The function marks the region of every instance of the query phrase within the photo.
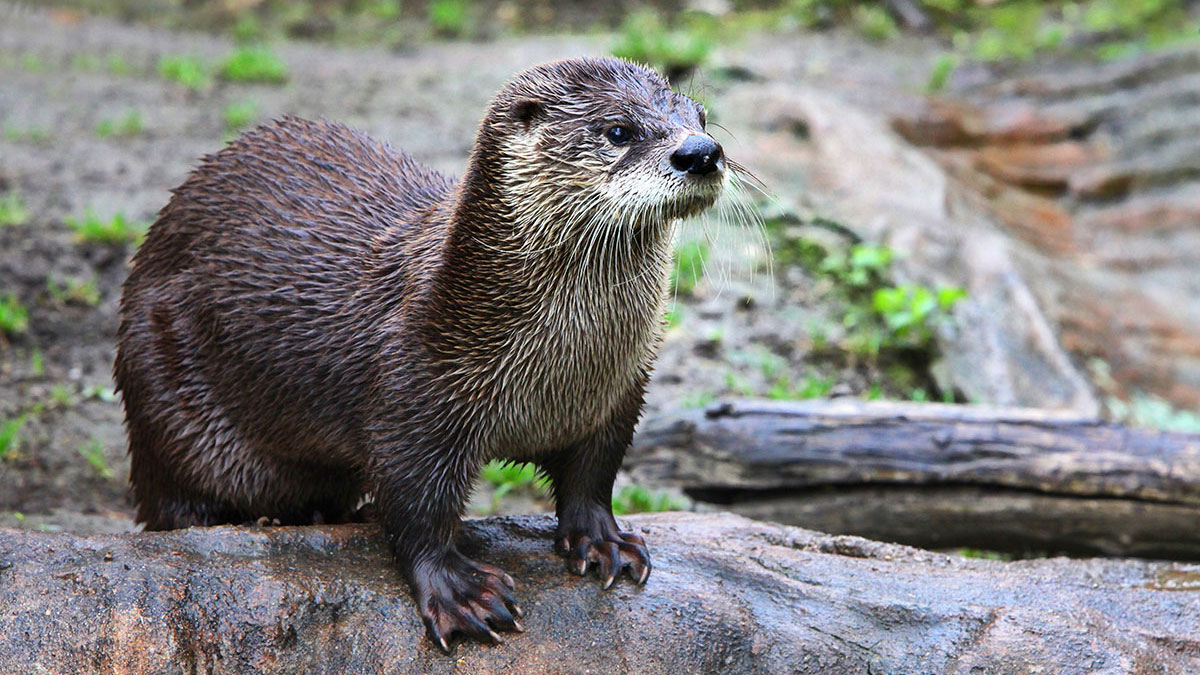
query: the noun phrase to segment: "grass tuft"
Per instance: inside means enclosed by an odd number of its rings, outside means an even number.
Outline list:
[[[430,24],[435,34],[445,37],[460,37],[466,33],[468,22],[468,0],[433,0],[429,4],[428,12]]]
[[[289,76],[287,65],[282,59],[268,48],[261,46],[238,47],[222,64],[219,69],[220,76],[224,79],[233,82],[279,84],[286,82]]]
[[[87,243],[106,244],[111,245],[132,243],[137,244],[143,238],[148,227],[146,223],[129,219],[122,213],[118,213],[107,219],[97,216],[93,210],[88,208],[82,218],[68,217],[65,222],[75,233],[78,240]]]
[[[17,191],[13,189],[4,194],[0,199],[0,227],[9,226],[17,226],[25,223],[28,216],[27,210],[23,199]]]
[[[612,55],[647,64],[665,73],[669,79],[676,80],[707,61],[720,36],[720,27],[716,19],[710,15],[699,13],[689,13],[681,16],[680,26],[672,28],[653,10],[642,10],[628,15],[622,25],[612,49]]]
[[[109,466],[105,457],[102,443],[96,439],[91,439],[79,448],[79,452],[88,462],[100,477],[107,479],[112,478],[114,474],[112,470]]]
[[[17,450],[19,446],[20,437],[20,433],[27,419],[26,415],[20,415],[18,417],[0,422],[0,459],[4,458]]]
[[[252,100],[229,103],[222,111],[222,115],[225,127],[228,132],[236,132],[252,124],[258,118],[258,103]]]
[[[107,138],[116,136],[128,138],[140,134],[144,129],[144,123],[140,112],[135,109],[130,109],[118,118],[109,118],[101,120],[96,127],[96,135],[102,138]]]
[[[212,78],[207,64],[201,58],[190,55],[163,56],[159,61],[158,69],[161,76],[170,81],[175,82],[191,90],[198,90],[207,89],[212,83]]]
[[[0,298],[0,334],[10,337],[26,332],[29,325],[29,314],[27,308],[23,306],[15,293],[8,293]]]
[[[665,491],[651,491],[643,487],[634,485],[627,485],[614,494],[612,498],[613,513],[617,515],[624,515],[643,512],[657,512],[681,510],[688,508],[686,501]]]

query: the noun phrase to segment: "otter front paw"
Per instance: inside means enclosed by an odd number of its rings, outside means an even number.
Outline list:
[[[426,626],[429,636],[448,655],[456,645],[454,638],[457,634],[486,643],[498,643],[502,641],[496,630],[523,632],[517,618],[524,615],[511,591],[516,587],[512,577],[498,568],[473,561],[455,553],[449,561],[439,566],[418,567],[413,574],[413,583],[419,612]]]
[[[556,549],[558,553],[567,557],[568,570],[581,576],[586,574],[590,565],[596,570],[606,589],[610,587],[615,579],[623,570],[627,570],[631,579],[640,584],[645,583],[651,571],[650,557],[642,537],[633,533],[613,531],[594,537],[584,534],[559,535],[556,539]]]

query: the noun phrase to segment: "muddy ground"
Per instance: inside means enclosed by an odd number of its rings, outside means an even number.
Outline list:
[[[0,296],[12,292],[29,311],[29,330],[0,341],[0,423],[23,419],[15,443],[0,462],[0,525],[94,532],[133,528],[125,484],[128,470],[119,400],[113,396],[111,376],[118,300],[132,245],[82,242],[67,223],[91,210],[104,218],[118,213],[148,223],[199,156],[217,150],[232,133],[224,113],[233,104],[248,103],[259,121],[286,114],[341,120],[399,146],[435,168],[457,175],[463,169],[477,122],[491,94],[512,74],[535,63],[568,56],[607,53],[610,36],[533,37],[485,42],[431,42],[414,49],[356,48],[298,41],[273,44],[291,73],[286,84],[235,84],[216,79],[195,91],[160,77],[157,65],[164,56],[188,54],[215,64],[235,47],[228,37],[121,23],[112,19],[5,5],[0,30],[0,193],[19,193],[27,214],[25,222],[0,228]],[[896,381],[877,364],[862,364],[840,352],[813,348],[838,331],[839,310],[823,301],[822,288],[796,264],[769,264],[758,231],[737,228],[718,218],[706,226],[717,251],[695,288],[674,298],[670,329],[649,395],[648,410],[701,405],[723,395],[766,394],[785,379],[795,387],[813,381],[825,395],[869,395],[903,396],[912,391],[912,376]],[[919,91],[937,47],[910,39],[890,46],[887,56],[853,35],[833,33],[807,37],[776,35],[754,39],[716,58],[716,65],[683,85],[708,101],[715,119],[737,130],[737,120],[722,119],[721,95],[730,87],[770,87],[778,83],[747,81],[745,65],[768,54],[834,86],[848,83],[849,97],[900,106]],[[97,127],[133,112],[142,119],[141,129],[127,135],[103,135]],[[51,290],[69,282],[94,283],[98,298],[66,297]],[[523,500],[501,510],[543,509],[541,502]],[[724,137],[727,152],[736,159],[741,138]],[[486,511],[488,496],[483,494],[475,508]],[[682,237],[700,237],[694,225]]]

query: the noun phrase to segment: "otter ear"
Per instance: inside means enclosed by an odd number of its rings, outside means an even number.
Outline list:
[[[519,99],[513,103],[510,109],[511,114],[514,120],[519,122],[524,125],[526,132],[530,128],[535,118],[539,116],[543,110],[543,105],[540,101],[533,99]]]

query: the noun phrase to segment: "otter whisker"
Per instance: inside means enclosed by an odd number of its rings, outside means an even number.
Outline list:
[[[736,136],[726,127],[719,123],[709,120],[706,125],[710,126],[715,127],[723,131],[731,137],[729,138],[736,140]],[[727,163],[730,161],[726,158]]]
[[[767,198],[775,202],[778,198],[770,191],[769,187],[752,172],[743,165],[730,159],[726,158],[727,167],[731,170],[731,175],[736,178],[749,181],[749,186],[755,188]]]

